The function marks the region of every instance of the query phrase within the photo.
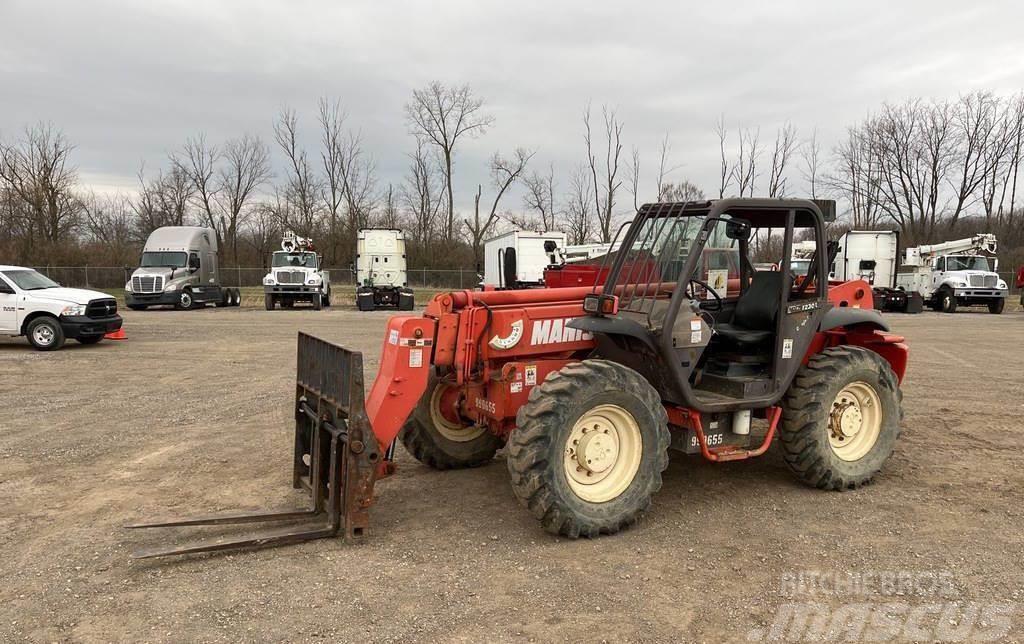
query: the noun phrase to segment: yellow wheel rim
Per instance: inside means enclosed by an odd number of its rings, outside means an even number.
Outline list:
[[[473,425],[465,425],[448,420],[441,411],[440,405],[447,386],[439,383],[432,392],[430,403],[430,416],[435,429],[445,438],[454,442],[467,442],[475,439],[483,434],[486,428]]]
[[[635,477],[640,465],[643,443],[639,426],[632,414],[617,405],[606,404],[593,407],[575,423],[564,447],[563,462],[565,474],[570,488],[579,498],[592,503],[601,503],[615,499],[627,489]]]
[[[829,412],[828,424],[830,445],[836,456],[845,461],[856,461],[867,455],[875,445],[881,432],[882,418],[882,410],[879,398],[874,388],[866,383],[858,381],[846,385],[837,395]]]

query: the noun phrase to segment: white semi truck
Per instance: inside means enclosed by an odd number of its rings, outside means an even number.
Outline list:
[[[239,306],[241,299],[239,289],[222,285],[218,264],[218,252],[215,232],[209,228],[184,226],[160,227],[151,233],[145,244],[139,266],[132,274],[125,286],[126,305],[132,310],[141,310],[158,305],[171,305],[179,309],[200,308],[207,304],[222,306]]]
[[[414,309],[414,295],[408,284],[406,253],[406,244],[403,231],[394,229],[360,229],[357,235],[357,243],[355,269],[357,283],[356,290],[356,298],[357,308],[361,311],[371,311],[381,307],[394,307],[400,310],[406,311]]]
[[[1002,313],[1008,293],[1008,284],[997,275],[997,259],[991,256],[997,251],[997,240],[995,235],[990,233],[979,233],[972,237],[936,244],[919,246],[905,249],[903,267],[896,279],[896,288],[919,293],[927,304],[937,311],[953,313],[961,306],[986,306],[991,314]]]
[[[920,293],[897,287],[897,279],[900,260],[898,231],[859,231],[853,230],[846,233],[837,240],[836,253],[830,269],[830,279],[842,281],[861,279],[872,285],[875,308],[884,311],[911,313],[921,313],[924,300]]]
[[[273,310],[277,304],[284,308],[292,308],[296,302],[309,302],[316,311],[331,305],[331,290],[329,272],[322,270],[322,257],[317,253],[311,239],[297,236],[294,232],[287,232],[283,237],[280,250],[272,253],[270,270],[263,278],[266,311]]]
[[[483,285],[503,289],[517,289],[544,286],[544,271],[549,266],[561,263],[559,251],[567,246],[567,239],[565,233],[554,231],[526,231],[514,230],[486,240],[484,246],[484,266]]]

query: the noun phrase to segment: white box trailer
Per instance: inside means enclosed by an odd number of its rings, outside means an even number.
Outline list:
[[[568,245],[565,233],[554,231],[526,231],[514,230],[486,240],[484,247],[484,270],[483,283],[488,286],[507,289],[526,288],[543,285],[544,268],[557,262],[556,251]]]
[[[360,229],[357,234],[356,260],[355,264],[357,284],[356,299],[358,310],[369,311],[381,307],[395,307],[401,310],[412,310],[414,306],[414,295],[408,284],[406,253],[406,244],[403,231],[395,229]]]
[[[842,281],[862,279],[875,287],[894,288],[899,259],[899,237],[897,231],[848,231],[838,241],[839,247],[831,271],[835,279]]]

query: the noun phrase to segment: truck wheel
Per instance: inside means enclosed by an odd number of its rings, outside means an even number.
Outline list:
[[[59,349],[65,343],[65,337],[59,322],[56,318],[48,316],[41,316],[31,321],[26,328],[26,334],[31,345],[36,349],[42,351],[50,351]]]
[[[273,310],[275,305],[275,301],[273,296],[269,294],[265,294],[265,310],[269,311]]]
[[[221,300],[215,303],[215,307],[218,308],[228,307],[231,306],[232,300],[232,295],[230,289],[222,289],[222,296]]]
[[[668,465],[669,432],[667,415],[657,392],[640,374],[624,366],[604,360],[587,360],[561,368],[532,390],[527,404],[519,409],[516,428],[509,437],[507,465],[515,495],[549,532],[573,538],[612,534],[635,522],[650,505],[651,497],[662,486],[662,473]]]
[[[485,427],[477,427],[460,418],[456,408],[460,394],[459,390],[431,376],[427,389],[428,395],[424,395],[401,431],[400,438],[407,451],[419,461],[435,469],[441,470],[479,466],[492,460],[496,451],[502,446],[502,441]]]
[[[988,303],[988,309],[991,314],[1000,314],[1003,312],[1005,305],[1005,298],[998,298]]]
[[[180,294],[178,300],[175,305],[175,308],[181,310],[187,310],[192,309],[195,305],[191,292],[187,290],[183,290]]]
[[[938,295],[938,310],[944,313],[955,313],[957,308],[957,300],[954,294],[947,289],[942,289]]]
[[[312,303],[313,305],[313,309],[318,311],[323,309],[323,298],[322,294],[318,293],[314,295]]]
[[[329,288],[328,289],[324,297],[324,301],[323,306],[328,308],[331,307],[331,292]]]
[[[861,347],[843,346],[826,350],[814,356],[797,374],[783,401],[783,416],[778,433],[787,465],[803,483],[816,488],[838,490],[853,489],[870,481],[893,451],[900,429],[902,414],[902,395],[897,378],[887,362],[877,353]]]

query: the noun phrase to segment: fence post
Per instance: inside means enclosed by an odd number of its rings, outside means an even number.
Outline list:
[[[88,265],[86,265],[85,268],[85,286],[87,289],[90,288],[89,277]]]
[[[237,284],[238,288],[242,288],[241,277],[241,268],[240,266],[236,266],[237,280]]]

